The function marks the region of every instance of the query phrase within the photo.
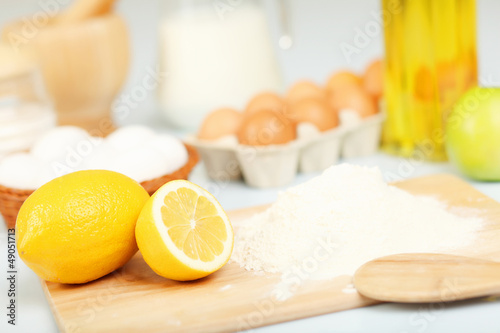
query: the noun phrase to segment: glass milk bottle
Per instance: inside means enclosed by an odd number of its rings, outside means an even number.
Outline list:
[[[283,88],[282,78],[274,51],[264,9],[260,2],[251,0],[239,1],[189,0],[172,0],[164,2],[165,14],[159,30],[160,42],[160,68],[166,75],[159,87],[159,100],[163,113],[169,122],[178,127],[192,130],[197,128],[206,114],[220,107],[230,107],[242,110],[249,99],[258,92],[266,90],[280,92]]]
[[[385,68],[385,101],[387,117],[383,133],[383,147],[386,151],[400,155],[431,160],[446,160],[444,147],[444,127],[446,119],[453,105],[464,92],[477,84],[476,33],[476,0],[382,0],[384,16],[386,61]]]

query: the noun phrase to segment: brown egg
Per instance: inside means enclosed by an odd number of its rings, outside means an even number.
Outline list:
[[[237,134],[239,142],[245,145],[262,146],[274,144],[284,144],[296,139],[296,124],[288,118],[277,112],[266,110],[261,111],[257,111],[245,117]]]
[[[384,85],[383,80],[383,63],[380,59],[371,63],[367,68],[363,76],[363,86],[366,91],[377,101],[382,97]]]
[[[302,100],[312,98],[325,98],[326,94],[325,90],[324,90],[314,83],[310,81],[303,80],[296,83],[289,89],[286,99],[289,105],[291,105],[301,101]]]
[[[242,115],[241,113],[233,109],[229,108],[222,108],[214,111],[209,114],[204,120],[199,130],[198,134],[198,138],[204,140],[215,140],[228,135],[235,135],[241,125]]]
[[[264,92],[257,95],[251,99],[246,108],[244,112],[245,117],[254,113],[255,112],[265,110],[273,111],[283,113],[286,107],[286,103],[283,98],[276,94],[271,92]]]
[[[338,94],[332,95],[329,101],[332,108],[337,112],[346,109],[353,110],[359,113],[362,118],[371,116],[378,112],[375,101],[365,90],[358,86],[350,86],[352,87],[343,89],[342,93]]]
[[[292,119],[298,123],[305,122],[311,123],[317,127],[321,131],[326,131],[337,127],[339,123],[338,113],[333,111],[325,99],[310,98],[309,99],[305,99],[291,106],[291,113]]]
[[[326,90],[328,94],[333,94],[340,93],[344,88],[348,88],[351,86],[362,86],[362,80],[359,76],[352,72],[344,70],[345,71],[340,71],[332,75],[328,81],[326,86]]]

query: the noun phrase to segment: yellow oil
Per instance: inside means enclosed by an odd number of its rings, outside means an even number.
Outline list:
[[[418,156],[427,160],[446,160],[444,145],[444,124],[452,106],[465,91],[477,84],[476,31],[476,0],[382,0],[386,57],[384,81],[385,85],[385,100],[386,120],[383,131],[382,146],[385,151],[402,156]]]

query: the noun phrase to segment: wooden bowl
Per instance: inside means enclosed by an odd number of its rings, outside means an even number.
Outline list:
[[[14,22],[3,29],[2,39],[16,49],[34,59],[39,66],[48,92],[57,111],[59,123],[75,125],[85,128],[93,135],[104,136],[113,130],[111,115],[111,106],[126,78],[129,65],[129,38],[126,24],[120,16],[113,14],[108,14],[73,24],[61,25],[48,24],[35,31],[32,35],[26,37],[26,23],[22,21]],[[18,35],[18,39],[13,38]]]

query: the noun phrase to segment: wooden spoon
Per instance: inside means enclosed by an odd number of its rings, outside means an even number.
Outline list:
[[[354,285],[360,294],[373,299],[391,302],[412,303],[445,302],[492,295],[500,294],[500,263],[480,259],[451,255],[419,253],[413,254],[403,254],[393,255],[376,259],[365,264],[358,269],[354,276]]]
[[[90,18],[106,14],[110,12],[114,3],[117,0],[77,0],[68,8],[62,12],[58,15],[54,17],[52,23],[58,25],[67,24],[71,24],[83,21]]]

